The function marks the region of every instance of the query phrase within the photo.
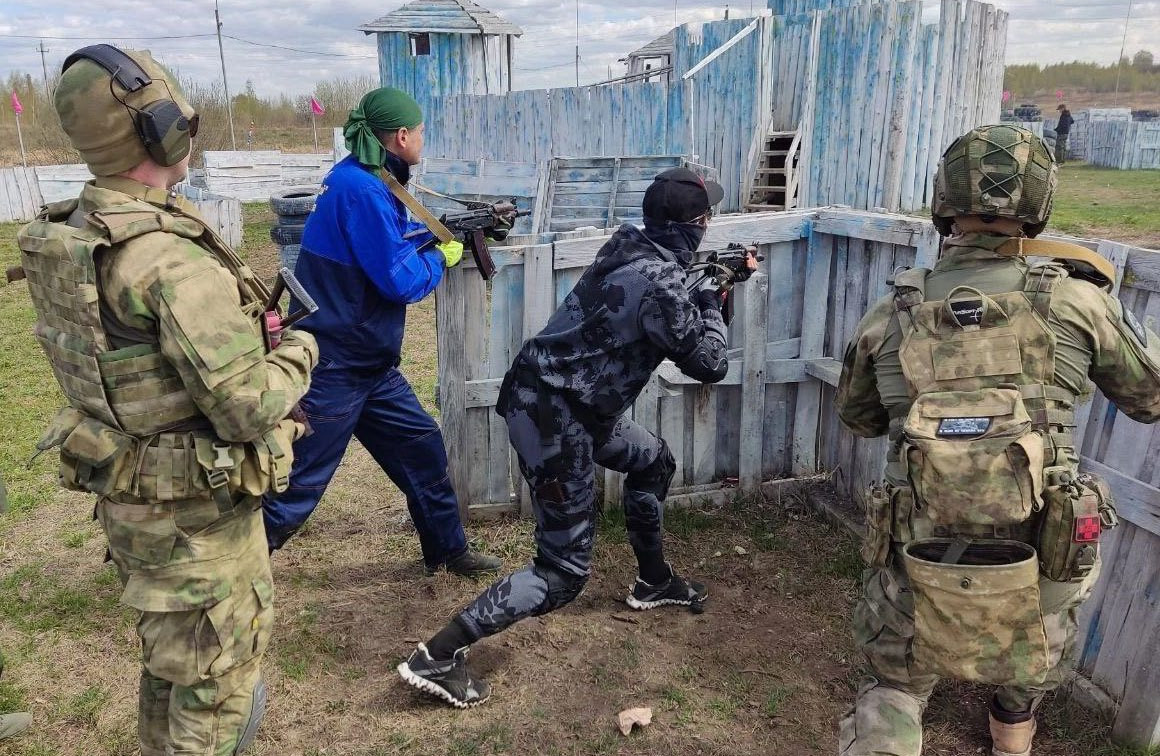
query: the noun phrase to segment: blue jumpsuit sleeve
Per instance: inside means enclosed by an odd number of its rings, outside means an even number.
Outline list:
[[[433,246],[439,242],[423,223],[408,218],[404,235],[409,237],[408,240],[419,250],[428,250],[433,248]],[[409,236],[416,231],[423,232],[415,236]]]
[[[413,240],[403,238],[395,206],[385,189],[375,187],[367,191],[353,192],[348,195],[344,228],[349,245],[359,266],[387,300],[399,303],[412,304],[422,300],[436,288],[443,276],[444,260],[440,251],[420,252]]]

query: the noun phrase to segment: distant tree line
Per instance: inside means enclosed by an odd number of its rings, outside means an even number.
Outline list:
[[[1151,92],[1160,93],[1160,66],[1155,64],[1153,53],[1146,50],[1140,50],[1131,59],[1124,57],[1119,64],[1104,65],[1082,62],[1061,63],[1044,66],[1033,64],[1010,65],[1006,69],[1004,89],[1013,92],[1016,99],[1029,98],[1062,89],[1066,91],[1084,90],[1097,93],[1109,93],[1115,91],[1118,74],[1120,92]]]
[[[378,86],[377,77],[367,76],[319,81],[311,93],[292,97],[285,95],[262,97],[256,92],[252,82],[247,81],[241,93],[231,93],[236,143],[239,149],[246,149],[246,134],[252,121],[255,133],[253,149],[292,149],[300,151],[310,146],[311,97],[317,98],[326,112],[318,118],[319,148],[327,152],[331,145],[330,127],[344,124],[349,112],[366,92]],[[14,143],[0,153],[14,154],[16,131],[9,99],[14,91],[25,109],[20,122],[30,162],[44,165],[82,162],[59,125],[49,92],[55,90],[56,79],[49,80],[47,93],[43,78],[16,71],[3,80],[0,102],[0,141]],[[208,84],[182,78],[182,90],[201,117],[201,125],[195,144],[194,164],[199,165],[202,150],[230,150],[230,138],[225,95],[219,80]]]

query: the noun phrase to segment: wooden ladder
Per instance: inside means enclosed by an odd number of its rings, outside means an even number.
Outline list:
[[[794,209],[797,204],[798,177],[797,173],[800,139],[800,132],[794,131],[769,132],[758,156],[758,164],[750,198],[744,209],[749,212]]]

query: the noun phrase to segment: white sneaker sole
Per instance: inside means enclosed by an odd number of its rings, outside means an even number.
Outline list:
[[[626,599],[626,602],[632,609],[640,611],[647,610],[664,606],[679,606],[690,607],[697,603],[702,603],[708,597],[703,598],[698,601],[671,599],[665,599],[654,601],[640,601],[630,594]]]
[[[470,702],[464,702],[455,698],[443,688],[420,676],[411,671],[406,661],[397,665],[397,671],[402,679],[409,685],[417,689],[442,700],[458,709],[468,709],[476,707],[488,700],[489,696]]]

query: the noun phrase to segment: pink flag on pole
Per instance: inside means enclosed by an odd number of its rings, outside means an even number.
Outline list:
[[[19,116],[23,113],[23,108],[21,103],[15,91],[13,91],[11,97],[11,102],[12,108],[15,114]]]
[[[1006,103],[1006,102],[1010,101],[1012,97],[1012,93],[1009,91],[1004,91],[1002,95],[1002,102]]]
[[[1062,101],[1064,98],[1064,94],[1063,90],[1057,90],[1056,95],[1058,100]]]
[[[312,96],[310,101],[310,105],[312,113],[317,116],[323,115],[325,112],[325,110],[321,104],[316,98]]]

